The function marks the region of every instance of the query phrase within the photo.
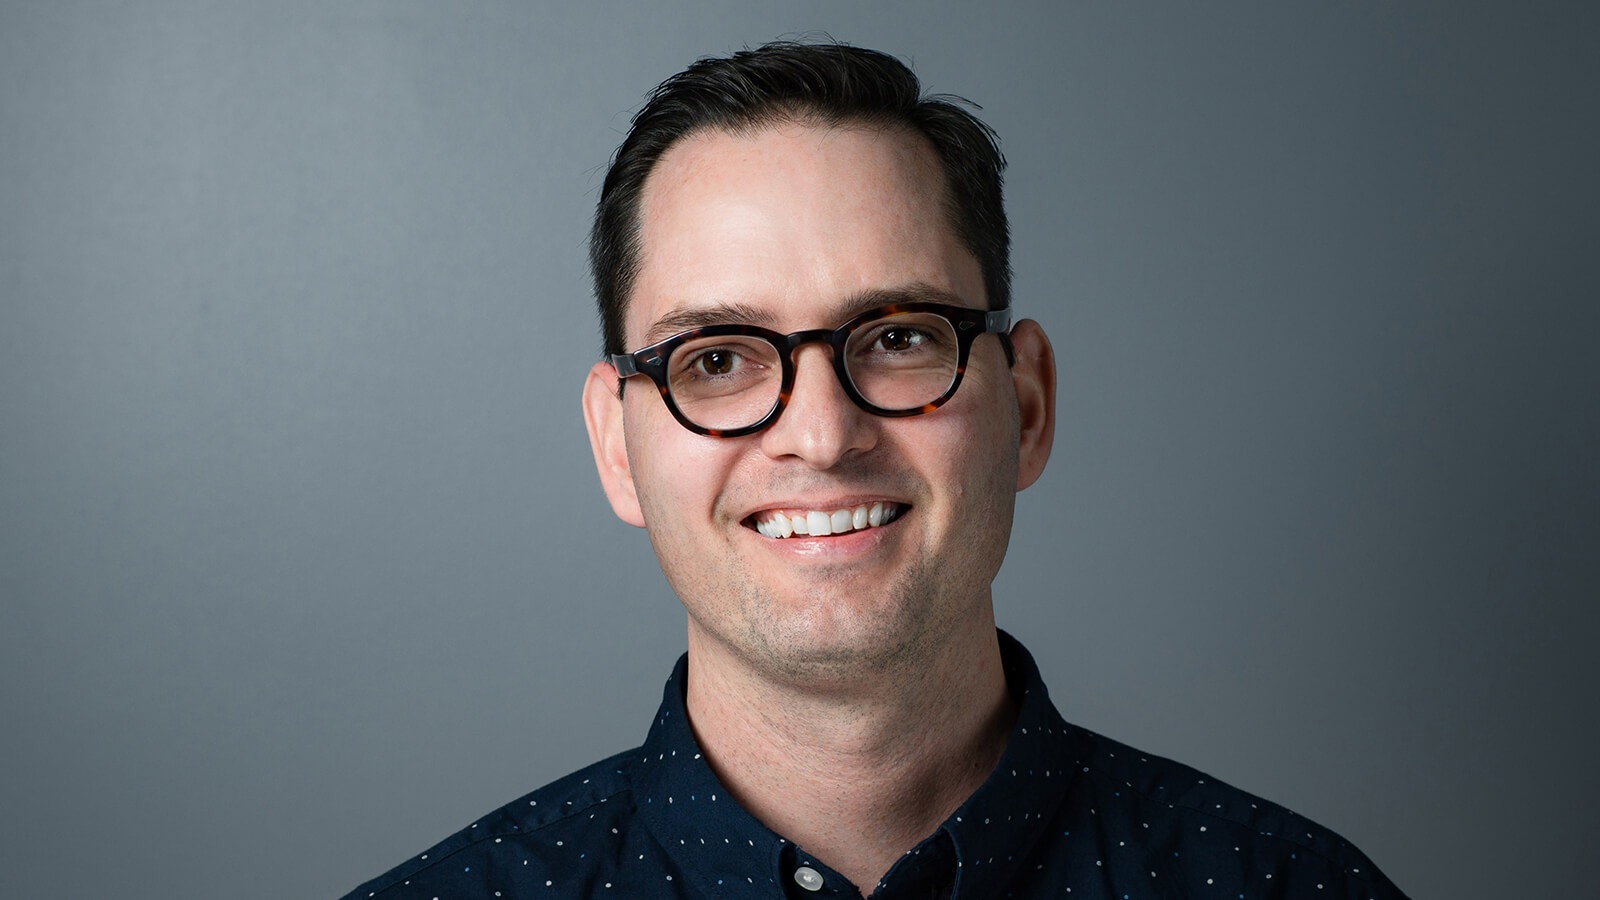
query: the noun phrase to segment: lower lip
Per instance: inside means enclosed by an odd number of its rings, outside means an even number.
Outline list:
[[[834,558],[868,553],[882,544],[911,511],[907,509],[887,523],[841,534],[818,537],[796,535],[780,539],[768,538],[749,528],[745,529],[753,538],[772,551],[806,558],[823,557]]]

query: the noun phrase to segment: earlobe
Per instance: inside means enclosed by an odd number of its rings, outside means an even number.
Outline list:
[[[643,528],[644,521],[632,477],[624,433],[622,402],[618,392],[618,380],[615,370],[603,360],[595,364],[588,374],[583,391],[584,418],[602,487],[616,515],[628,524]]]
[[[1011,370],[1017,399],[1020,423],[1017,486],[1019,491],[1031,486],[1043,472],[1053,445],[1055,414],[1056,371],[1053,350],[1047,336],[1035,320],[1022,320],[1015,325],[1011,333],[1017,359]]]

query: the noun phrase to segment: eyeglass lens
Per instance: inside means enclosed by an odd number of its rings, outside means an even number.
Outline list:
[[[959,343],[952,323],[935,313],[916,312],[891,315],[863,323],[850,332],[844,350],[844,366],[853,387],[869,404],[892,412],[915,409],[943,398],[954,381],[959,363]],[[779,348],[763,338],[751,336],[716,336],[693,339],[677,347],[668,361],[668,387],[675,404],[686,418],[705,429],[727,430],[742,428],[758,423],[775,406],[782,388],[784,362]]]

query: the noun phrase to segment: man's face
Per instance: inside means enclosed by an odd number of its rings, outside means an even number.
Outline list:
[[[690,653],[723,653],[770,676],[817,681],[910,662],[956,633],[993,627],[988,592],[1009,538],[1015,492],[1043,468],[1035,440],[1019,476],[1019,397],[997,336],[982,336],[974,343],[964,382],[949,403],[926,416],[879,418],[854,407],[836,378],[825,344],[807,344],[797,352],[795,392],[781,417],[763,432],[732,439],[695,435],[675,421],[652,386],[641,378],[618,400],[609,366],[597,365],[586,389],[586,412],[603,481],[619,517],[646,528],[668,580],[690,613]],[[939,164],[923,138],[898,130],[787,124],[739,135],[710,131],[683,139],[663,156],[646,184],[641,207],[641,265],[624,321],[630,350],[707,321],[755,324],[783,332],[838,326],[883,292],[939,292],[975,309],[987,306],[980,266],[949,228]],[[775,515],[833,514],[877,504],[889,511],[887,523],[824,536],[768,537],[753,526]]]

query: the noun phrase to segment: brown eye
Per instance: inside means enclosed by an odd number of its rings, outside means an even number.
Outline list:
[[[918,345],[926,336],[914,328],[889,328],[880,333],[877,341],[881,349],[891,352],[904,352],[912,349]]]
[[[695,361],[694,366],[699,370],[701,374],[714,376],[727,374],[731,372],[736,364],[735,354],[727,350],[715,349],[702,353]]]

